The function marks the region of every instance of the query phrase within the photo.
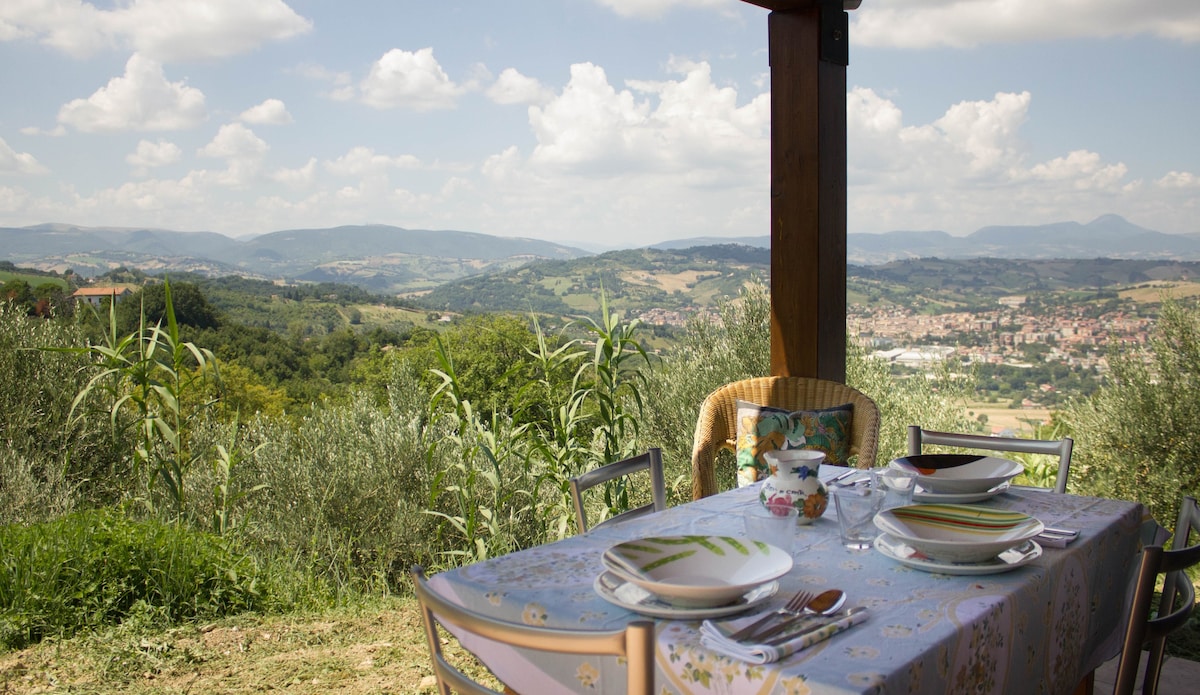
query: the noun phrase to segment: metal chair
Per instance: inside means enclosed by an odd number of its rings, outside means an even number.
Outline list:
[[[647,470],[650,478],[652,498],[651,502],[636,508],[625,511],[602,521],[597,526],[641,516],[666,509],[666,496],[661,449],[652,447],[644,454],[607,464],[570,479],[570,491],[574,504],[579,532],[583,533],[589,530],[582,493],[591,488],[624,476]]]
[[[878,446],[880,412],[874,401],[860,391],[841,383],[810,377],[773,376],[752,378],[724,385],[710,394],[701,405],[695,433],[692,457],[693,481],[693,498],[698,499],[718,493],[714,463],[717,452],[721,449],[734,449],[736,445],[737,425],[737,400],[743,400],[760,405],[796,410],[823,409],[850,403],[854,404],[850,436],[850,454],[858,456],[857,465],[860,469],[874,467]]]
[[[1118,665],[1114,691],[1115,695],[1130,695],[1134,692],[1143,644],[1150,644],[1141,691],[1142,695],[1154,695],[1158,686],[1167,635],[1185,625],[1195,607],[1195,589],[1185,569],[1200,564],[1200,540],[1194,545],[1187,545],[1191,531],[1200,532],[1200,507],[1194,497],[1183,498],[1170,551],[1158,546],[1144,547],[1136,580],[1124,642]],[[1151,604],[1159,574],[1166,574],[1157,610],[1151,618]]]
[[[447,600],[429,587],[422,568],[415,565],[411,570],[414,589],[421,608],[425,631],[440,695],[447,695],[456,692],[472,695],[504,695],[472,680],[444,658],[437,629],[438,624],[448,625],[493,641],[517,647],[567,654],[611,655],[625,658],[628,674],[625,691],[631,695],[651,695],[654,684],[654,622],[642,620],[631,622],[623,629],[600,631],[584,631],[537,627],[500,621],[464,608]]]
[[[940,445],[961,448],[1058,456],[1059,462],[1054,490],[1059,493],[1066,493],[1070,464],[1073,447],[1073,439],[1069,437],[1055,440],[1041,440],[972,434],[952,433],[926,430],[912,424],[908,428],[908,455],[921,455],[924,445]]]

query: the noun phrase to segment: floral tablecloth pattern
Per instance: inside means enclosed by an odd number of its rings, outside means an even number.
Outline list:
[[[954,576],[924,572],[896,563],[874,550],[852,551],[839,544],[834,507],[812,525],[799,527],[794,566],[767,607],[775,607],[800,588],[842,587],[848,594],[847,606],[866,605],[872,609],[869,621],[778,663],[756,666],[715,654],[700,645],[699,622],[657,619],[657,690],[663,694],[1006,693],[1069,693],[1085,675],[1116,653],[1136,554],[1158,529],[1140,504],[1015,487],[983,504],[1029,513],[1051,526],[1081,529],[1080,537],[1064,549],[1046,548],[1041,558],[1010,573],[978,576]],[[568,628],[601,629],[617,628],[638,616],[598,597],[592,583],[603,568],[600,554],[613,543],[643,536],[676,534],[741,535],[741,511],[758,500],[756,484],[624,523],[598,527],[590,533],[442,573],[432,578],[433,587],[464,605],[509,621]],[[616,658],[567,656],[516,650],[465,635],[464,644],[516,691],[526,694],[623,692],[624,664]],[[828,479],[844,468],[822,467],[821,477]]]

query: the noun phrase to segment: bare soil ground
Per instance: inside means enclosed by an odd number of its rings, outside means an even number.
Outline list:
[[[368,608],[347,609],[313,616],[245,616],[213,624],[182,627],[159,632],[118,630],[112,634],[82,636],[60,642],[48,641],[25,650],[0,654],[0,694],[67,693],[125,693],[133,695],[186,694],[211,695],[268,692],[357,695],[372,693],[435,693],[431,667],[415,599],[386,599]],[[460,662],[472,662],[453,639],[442,639],[447,655]],[[474,663],[468,670],[478,674],[483,670]]]

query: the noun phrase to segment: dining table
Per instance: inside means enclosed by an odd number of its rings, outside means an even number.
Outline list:
[[[1060,548],[1047,544],[1035,558],[998,573],[927,571],[887,556],[877,548],[850,549],[841,544],[834,504],[810,524],[797,526],[792,569],[779,579],[777,591],[745,614],[777,609],[799,590],[843,589],[849,606],[866,606],[866,621],[775,662],[751,663],[711,650],[702,643],[700,619],[656,614],[656,693],[695,694],[1008,693],[1071,694],[1088,675],[1119,651],[1134,568],[1142,545],[1159,541],[1163,532],[1139,502],[1066,494],[1014,485],[974,504],[1026,513],[1048,526],[1078,530],[1077,538]],[[620,523],[603,524],[586,533],[438,573],[430,579],[431,586],[452,601],[500,620],[578,630],[614,629],[645,616],[600,596],[597,579],[606,569],[601,555],[615,544],[652,535],[742,536],[744,511],[759,503],[759,482]],[[454,636],[512,690],[523,695],[623,692],[624,661],[615,657],[578,656],[519,650],[465,633]],[[823,464],[819,477],[829,480],[847,469]]]

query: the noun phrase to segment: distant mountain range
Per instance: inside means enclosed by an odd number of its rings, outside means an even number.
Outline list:
[[[581,248],[534,239],[500,237],[454,230],[414,230],[384,225],[285,230],[241,240],[206,232],[86,227],[60,224],[45,224],[22,228],[0,227],[0,258],[20,265],[60,271],[70,268],[82,276],[97,275],[123,265],[151,272],[180,271],[302,281],[325,281],[352,284],[383,293],[422,291],[462,278],[515,268],[536,260],[567,260],[595,255]],[[1170,235],[1143,228],[1115,215],[1104,215],[1086,224],[1067,222],[1030,226],[988,226],[962,238],[939,231],[896,231],[879,234],[850,233],[847,238],[849,264],[872,266],[905,259],[928,258],[1091,259],[1200,260],[1200,234]],[[725,244],[769,248],[769,239],[765,236],[734,238],[702,237],[654,244],[651,248],[666,250]]]
[[[1200,233],[1182,235],[1161,233],[1136,225],[1117,215],[1108,214],[1085,224],[1066,222],[1027,226],[987,226],[967,236],[957,237],[941,231],[895,231],[877,234],[851,233],[847,234],[847,254],[849,264],[876,265],[904,259],[931,258],[1083,259],[1104,258],[1159,260],[1200,260]],[[722,239],[708,237],[677,240],[654,245],[661,249],[677,249],[717,243],[738,243],[760,247],[769,247],[769,236]]]

